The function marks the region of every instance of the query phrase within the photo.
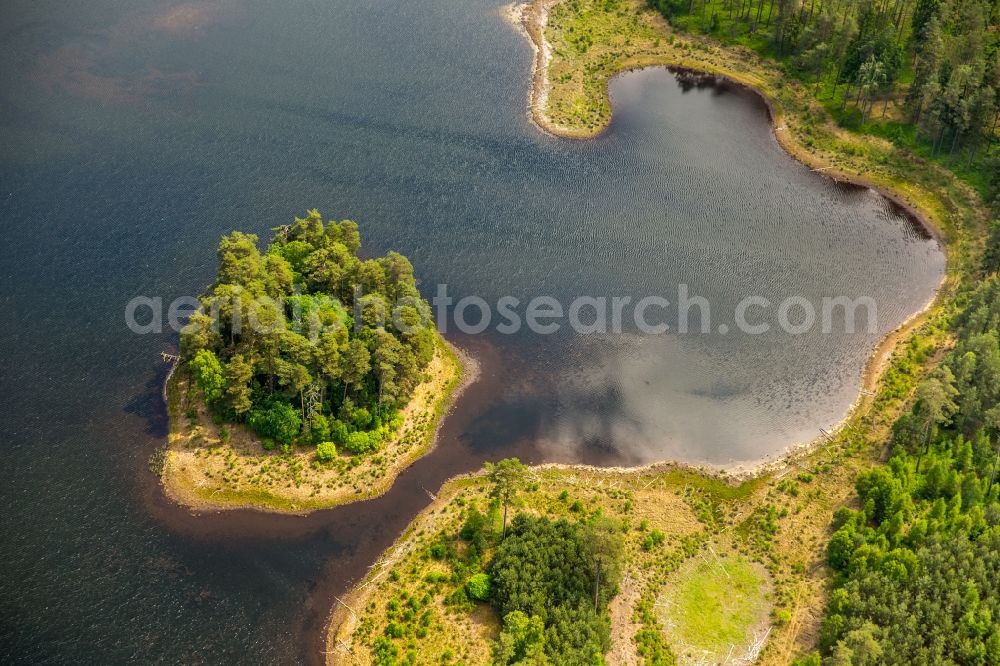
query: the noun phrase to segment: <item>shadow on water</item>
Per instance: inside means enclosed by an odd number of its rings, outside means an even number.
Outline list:
[[[146,435],[164,440],[169,432],[169,421],[163,400],[164,386],[171,368],[165,365],[158,368],[151,378],[144,385],[142,391],[134,396],[125,404],[123,411],[130,416],[137,417],[144,424],[143,431]]]

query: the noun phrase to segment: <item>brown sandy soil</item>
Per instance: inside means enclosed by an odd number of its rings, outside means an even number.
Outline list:
[[[439,422],[459,392],[476,378],[477,370],[473,360],[460,354],[442,341],[411,401],[403,411],[403,423],[396,437],[377,451],[352,458],[343,454],[330,464],[317,462],[313,447],[292,447],[291,452],[265,451],[256,435],[244,426],[229,424],[230,442],[223,444],[220,431],[202,401],[189,392],[190,379],[183,366],[172,374],[167,388],[170,434],[161,474],[162,485],[172,499],[196,511],[249,508],[272,512],[299,514],[374,497],[386,491],[400,472],[433,448]],[[197,418],[190,418],[192,408]]]
[[[641,594],[641,587],[626,571],[620,586],[620,592],[612,601],[610,605],[612,647],[607,657],[608,663],[623,666],[638,666],[643,663],[642,657],[638,654],[633,638],[642,627],[633,620],[636,605]]]

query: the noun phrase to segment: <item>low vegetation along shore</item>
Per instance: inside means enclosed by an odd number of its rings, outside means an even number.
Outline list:
[[[934,402],[943,373],[920,382],[914,408],[889,427],[888,414],[897,413],[916,377],[935,362],[928,350],[911,347],[896,357],[875,409],[855,418],[841,435],[813,453],[787,460],[784,469],[740,482],[668,464],[630,471],[555,465],[524,468],[514,461],[502,461],[479,473],[452,479],[349,594],[336,600],[325,646],[330,664],[520,663],[703,664],[820,664],[817,646],[832,656],[830,663],[918,663],[929,642],[953,655],[965,649],[974,657],[968,663],[994,663],[1000,639],[996,622],[1000,560],[1000,492],[992,481],[993,449],[989,437],[964,438],[984,415],[979,405],[953,402],[956,393],[971,394],[969,386],[956,387],[946,405]],[[995,277],[970,311],[972,319],[1000,321]],[[960,361],[982,333],[969,330],[946,366]],[[890,440],[895,452],[889,467],[872,466]],[[908,627],[913,612],[929,630],[917,636]],[[958,418],[955,427],[939,424],[940,408]],[[991,349],[982,363],[1000,362],[995,332]],[[894,620],[881,628],[871,621],[886,614]],[[854,654],[878,654],[876,660],[852,659]],[[560,611],[568,603],[577,613]]]
[[[361,260],[357,255],[361,242],[356,224],[349,221],[324,223],[317,211],[309,211],[306,217],[279,228],[265,253],[260,252],[256,236],[234,232],[220,241],[218,281],[201,297],[202,306],[181,333],[181,359],[166,384],[170,429],[168,446],[152,461],[170,497],[197,510],[248,508],[298,514],[372,497],[388,490],[398,473],[432,448],[440,420],[461,388],[476,377],[475,364],[445,342],[431,322],[429,305],[420,297],[409,261],[394,251],[381,258]]]
[[[505,636],[518,631],[509,618],[510,604],[497,597],[498,557],[510,536],[503,536],[504,497],[508,498],[507,514],[568,523],[584,532],[609,524],[621,543],[614,561],[604,564],[607,589],[594,630],[583,635],[569,632],[549,613],[542,622],[549,663],[583,663],[569,646],[590,645],[591,657],[613,663],[746,663],[763,654],[761,663],[786,664],[814,634],[822,588],[821,567],[830,518],[847,498],[857,462],[845,443],[794,461],[783,472],[738,483],[669,464],[629,471],[560,466],[525,467],[512,492],[505,493],[493,470],[448,481],[433,504],[423,511],[355,589],[336,602],[327,640],[328,664],[455,663],[520,663],[496,656]],[[589,609],[595,577],[594,556],[585,554],[567,576],[581,579]],[[518,546],[517,556],[524,571],[538,571],[528,547]],[[554,604],[560,595],[552,593],[547,599]],[[561,546],[542,544],[558,553]]]
[[[676,14],[678,26],[706,25],[716,34],[728,13],[733,40],[746,26],[733,19],[756,15],[750,34],[759,29],[765,3],[657,3],[652,7],[637,0],[538,0],[506,10],[537,48],[530,111],[541,128],[556,135],[586,139],[604,130],[612,117],[606,82],[612,75],[641,66],[669,65],[728,78],[760,91],[771,108],[777,138],[794,157],[829,176],[878,188],[913,213],[946,244],[948,275],[935,303],[883,343],[864,385],[868,393],[835,434],[750,478],[720,477],[668,464],[633,470],[556,466],[525,468],[511,459],[449,482],[351,592],[335,601],[327,639],[329,664],[464,663],[762,664],[993,663],[1000,661],[1000,590],[1000,483],[995,482],[1000,454],[1000,248],[998,227],[983,199],[988,186],[940,159],[923,159],[896,142],[843,125],[805,83],[767,53],[768,37],[757,38],[757,50],[672,28],[663,15]],[[780,50],[821,12],[836,17],[840,27],[915,22],[910,4],[778,3],[774,34]],[[970,14],[995,23],[988,3],[917,3],[922,22]],[[880,60],[853,73],[862,121],[876,94]],[[885,107],[899,106],[888,92]]]
[[[320,462],[312,448],[298,447],[284,451],[265,450],[260,437],[244,425],[218,426],[205,404],[191,392],[192,378],[183,367],[174,373],[167,388],[170,419],[169,441],[162,462],[161,478],[168,495],[179,503],[199,511],[245,508],[287,513],[303,513],[378,496],[388,490],[400,472],[432,449],[440,421],[460,392],[475,377],[475,362],[442,340],[411,400],[401,412],[402,422],[396,434],[374,455],[358,457],[340,456],[332,461]],[[223,442],[223,427],[227,433]]]

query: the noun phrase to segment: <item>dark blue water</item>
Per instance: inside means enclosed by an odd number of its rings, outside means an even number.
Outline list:
[[[0,661],[7,663],[289,663],[320,659],[318,637],[333,596],[373,561],[445,477],[512,451],[527,458],[632,463],[668,458],[724,463],[773,455],[840,419],[856,394],[861,368],[877,339],[927,302],[943,272],[943,254],[885,201],[870,191],[840,187],[791,161],[774,142],[761,104],[744,92],[723,87],[685,92],[663,69],[634,73],[612,82],[617,117],[609,132],[589,143],[556,139],[538,132],[524,113],[531,51],[491,3],[263,2],[232,0],[185,3],[101,0],[78,4],[14,0],[0,9],[0,300],[2,495],[0,562]],[[145,464],[165,433],[157,353],[177,343],[175,334],[133,336],[124,325],[124,304],[138,293],[170,299],[200,292],[212,278],[219,235],[238,228],[263,234],[309,207],[360,221],[368,253],[397,249],[410,256],[428,294],[445,282],[455,297],[664,295],[672,300],[680,283],[709,300],[721,323],[744,296],[873,297],[878,303],[878,330],[874,334],[597,336],[451,336],[484,358],[485,380],[463,397],[436,450],[380,500],[299,520],[248,515],[190,518],[164,500]]]

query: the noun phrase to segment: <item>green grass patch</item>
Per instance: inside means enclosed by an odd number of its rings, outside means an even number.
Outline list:
[[[753,630],[766,622],[770,608],[767,577],[762,568],[740,557],[715,558],[708,554],[690,562],[679,571],[660,601],[666,636],[678,655],[705,656],[721,660],[732,650],[732,655],[741,655],[753,637]]]

